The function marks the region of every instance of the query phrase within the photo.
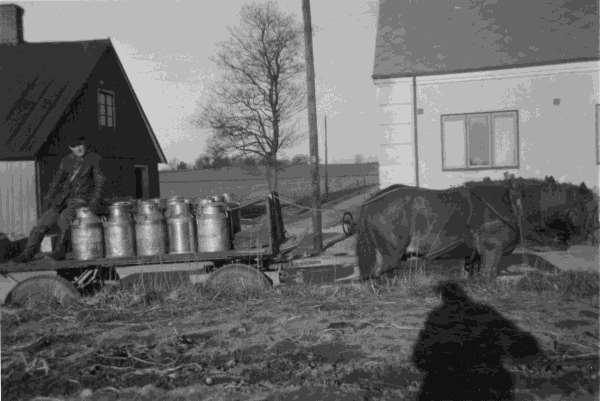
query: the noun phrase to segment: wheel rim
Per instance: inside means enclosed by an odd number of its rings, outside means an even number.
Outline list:
[[[271,279],[253,267],[242,264],[230,264],[217,269],[213,272],[207,281],[207,285],[220,292],[240,295],[238,294],[260,293],[266,290],[272,286]]]
[[[65,306],[77,301],[79,294],[73,285],[69,282],[58,276],[43,275],[31,277],[18,283],[7,296],[6,303],[13,306],[22,306],[55,303]]]

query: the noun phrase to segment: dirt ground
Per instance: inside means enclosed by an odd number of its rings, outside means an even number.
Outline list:
[[[415,398],[423,375],[410,362],[412,348],[429,312],[441,302],[430,288],[439,276],[420,274],[380,283],[327,286],[301,286],[281,287],[257,298],[238,299],[204,292],[198,287],[177,288],[165,294],[148,291],[105,291],[76,306],[60,310],[47,309],[2,309],[2,400],[24,400],[43,395],[52,399],[131,400],[410,400]],[[513,377],[517,400],[598,400],[598,295],[567,296],[564,288],[550,287],[542,292],[503,284],[467,285],[468,294],[475,300],[492,306],[519,327],[535,336],[547,358],[528,366],[507,361],[506,365]],[[582,357],[573,362],[562,359],[573,356]]]

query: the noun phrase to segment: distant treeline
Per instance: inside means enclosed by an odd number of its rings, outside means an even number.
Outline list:
[[[174,158],[169,161],[167,167],[160,171],[203,170],[209,169],[214,170],[231,167],[238,167],[244,169],[260,168],[265,164],[260,158],[239,156],[229,156],[225,154],[217,154],[213,153],[203,154],[196,159],[194,163],[187,163]],[[277,160],[279,170],[292,166],[296,166],[309,165],[309,156],[302,154],[298,154],[291,158],[283,157]],[[354,157],[354,164],[374,164],[369,159],[365,159],[362,155],[358,154]],[[331,163],[334,165],[340,163]]]

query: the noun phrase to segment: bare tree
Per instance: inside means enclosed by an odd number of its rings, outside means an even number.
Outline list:
[[[265,165],[266,178],[271,190],[277,190],[277,155],[280,150],[291,145],[296,138],[295,117],[305,106],[304,87],[300,79],[304,68],[302,57],[302,27],[291,14],[286,14],[279,10],[274,2],[242,6],[240,25],[229,29],[230,39],[222,43],[213,61],[222,73],[220,81],[212,87],[208,101],[202,111],[200,123],[213,129],[217,139],[228,148],[241,155],[259,157]]]
[[[210,159],[212,169],[213,168],[220,168],[228,166],[231,164],[228,155],[227,146],[221,141],[216,136],[212,135],[207,142],[207,146],[206,153]]]
[[[211,161],[209,156],[205,154],[202,154],[195,160],[194,165],[194,169],[198,170],[207,169],[211,168]]]

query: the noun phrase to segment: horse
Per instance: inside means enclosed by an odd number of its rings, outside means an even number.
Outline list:
[[[490,277],[497,277],[499,262],[502,256],[510,254],[519,243],[525,244],[525,239],[544,244],[561,242],[561,247],[568,247],[568,240],[587,228],[585,221],[597,221],[597,205],[593,198],[593,194],[585,185],[559,184],[550,176],[543,180],[510,177],[499,181],[468,182],[461,186],[442,190],[433,190],[398,184],[386,188],[376,193],[363,203],[357,225],[357,235],[356,248],[361,279],[377,277],[388,271],[400,266],[401,261],[411,255],[429,260],[452,257],[464,257],[465,267],[471,274],[477,267]]]
[[[363,279],[374,278],[397,267],[408,254],[431,260],[448,256],[465,258],[467,266],[480,262],[487,276],[497,276],[496,270],[502,255],[510,254],[518,245],[520,238],[519,218],[522,214],[519,190],[511,186],[483,182],[442,190],[435,190],[402,185],[395,185],[380,191],[363,203],[357,225],[358,232],[356,245],[360,275]]]

